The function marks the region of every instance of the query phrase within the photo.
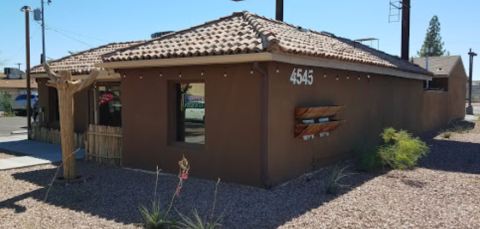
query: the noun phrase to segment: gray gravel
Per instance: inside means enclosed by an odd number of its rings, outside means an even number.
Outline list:
[[[6,159],[15,157],[20,156],[22,156],[22,154],[9,152],[8,153],[4,152],[1,152],[0,150],[0,159]]]
[[[432,151],[427,158],[421,160],[417,169],[406,171],[391,171],[381,174],[358,173],[345,179],[343,183],[351,185],[340,194],[335,196],[324,194],[324,185],[331,167],[308,177],[302,177],[284,186],[278,187],[273,190],[265,190],[224,183],[219,184],[216,213],[224,213],[223,228],[480,228],[480,134],[480,129],[478,125],[470,133],[454,135],[451,139],[445,140],[435,134],[428,134],[422,137],[432,147]],[[48,165],[0,172],[0,228],[33,228],[43,212],[43,223],[49,228],[139,228],[135,224],[142,221],[137,208],[142,204],[148,204],[151,199],[155,180],[155,175],[88,162],[78,161],[79,174],[93,176],[86,183],[66,186],[56,185],[51,189],[47,204],[42,203],[47,186],[55,172],[56,165]],[[205,216],[210,214],[215,182],[189,178],[186,182],[175,202],[175,206],[180,212],[189,213],[194,206]],[[162,203],[167,203],[175,188],[176,176],[161,176],[159,189]],[[171,217],[177,217],[175,211]]]

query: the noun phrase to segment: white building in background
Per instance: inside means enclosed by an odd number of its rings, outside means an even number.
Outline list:
[[[477,80],[472,82],[472,102],[480,102],[480,80]],[[468,99],[469,94],[469,90],[468,83],[467,81],[467,93],[466,98]]]

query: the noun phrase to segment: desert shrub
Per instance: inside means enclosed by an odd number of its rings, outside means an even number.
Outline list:
[[[152,208],[150,211],[147,207],[143,206],[140,207],[140,212],[145,222],[144,224],[143,224],[145,228],[152,229],[160,229],[169,228],[170,226],[175,224],[175,223],[167,219],[166,218],[167,214],[165,213],[167,212],[162,209],[162,207],[159,202],[155,201],[152,201]]]
[[[364,143],[360,143],[356,145],[354,150],[357,156],[356,163],[355,165],[357,170],[367,172],[372,172],[376,170],[380,167],[381,163],[381,160],[378,151],[377,147],[370,147],[364,144]]]
[[[442,137],[445,138],[450,138],[453,134],[453,133],[449,131],[445,131],[441,133]]]
[[[2,107],[4,112],[4,116],[8,117],[15,116],[15,114],[13,110],[12,105],[13,101],[10,96],[7,92],[2,92],[1,96],[0,97],[0,104]]]
[[[387,165],[394,169],[407,169],[412,168],[416,165],[417,161],[429,151],[429,147],[422,141],[418,138],[414,137],[410,134],[403,130],[397,131],[392,128],[386,128],[382,134],[385,144],[379,147],[379,154],[381,161],[383,165]]]
[[[176,190],[171,199],[169,205],[165,207],[165,211],[157,198],[157,192],[159,176],[160,171],[157,166],[156,179],[154,193],[151,210],[144,206],[140,206],[139,210],[144,220],[143,226],[149,229],[159,229],[170,228],[176,226],[178,222],[167,219],[173,204],[176,196],[178,196],[183,185],[184,180],[188,179],[188,174],[190,167],[189,163],[184,156],[179,163],[180,169],[178,177],[179,180],[176,187]]]
[[[218,222],[223,218],[223,214],[222,214],[218,217],[215,220],[214,217],[215,209],[217,192],[218,188],[218,184],[220,183],[220,177],[217,182],[215,187],[214,198],[211,214],[209,222],[207,219],[202,219],[200,215],[197,210],[198,209],[194,209],[192,213],[193,214],[193,218],[191,218],[177,211],[182,220],[183,221],[179,222],[177,228],[184,229],[213,229],[223,226]]]
[[[348,166],[341,168],[340,169],[339,164],[337,164],[328,178],[326,185],[326,189],[325,190],[326,194],[337,194],[340,189],[343,188],[348,187],[348,185],[341,184],[341,180],[346,177],[352,175],[351,173],[347,173],[346,170]]]

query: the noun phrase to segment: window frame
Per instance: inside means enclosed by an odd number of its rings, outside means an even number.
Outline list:
[[[206,104],[206,89],[207,85],[205,80],[199,79],[184,79],[180,80],[168,80],[167,83],[167,136],[167,145],[172,148],[190,151],[195,152],[204,152],[207,142],[207,133],[206,131],[207,127],[206,122],[204,123],[205,133],[205,139],[204,144],[183,142],[177,140],[178,134],[177,130],[178,124],[177,116],[178,106],[177,102],[178,100],[178,86],[176,85],[187,83],[200,83],[204,84],[204,101]],[[191,107],[188,109],[198,109],[195,107]],[[195,102],[191,102],[187,104],[191,104]],[[187,108],[185,103],[185,109]],[[207,111],[204,112],[207,113]]]

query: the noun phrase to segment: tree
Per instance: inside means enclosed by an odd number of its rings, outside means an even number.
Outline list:
[[[78,53],[78,51],[66,51],[71,55]]]
[[[430,22],[425,39],[425,40],[421,48],[417,53],[420,57],[431,56],[442,56],[446,54],[449,55],[449,52],[444,49],[443,50],[444,42],[443,43],[442,40],[440,33],[440,23],[438,18],[435,14],[435,16],[433,16]]]
[[[99,74],[98,70],[92,70],[89,77],[87,79],[79,80],[73,80],[72,75],[70,71],[60,71],[59,76],[50,69],[48,63],[44,63],[44,67],[50,80],[48,81],[47,85],[57,89],[59,105],[61,140],[63,164],[64,170],[64,179],[69,180],[76,179],[75,156],[74,127],[74,94],[90,86],[96,79]]]

